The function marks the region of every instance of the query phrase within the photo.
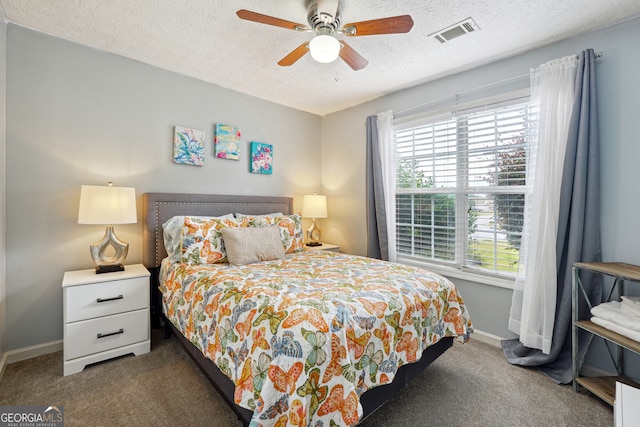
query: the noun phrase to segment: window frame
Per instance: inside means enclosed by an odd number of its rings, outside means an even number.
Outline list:
[[[447,193],[456,195],[456,263],[450,263],[399,253],[396,248],[396,261],[409,265],[425,268],[437,273],[451,277],[478,283],[510,289],[514,289],[515,275],[511,276],[488,271],[480,271],[464,265],[465,261],[458,251],[462,250],[466,254],[467,242],[467,227],[468,217],[465,210],[468,203],[467,198],[475,189],[479,193],[499,192],[488,187],[469,187],[467,182],[462,185],[456,181],[456,186],[452,188],[421,189],[420,194],[440,194]],[[435,123],[440,120],[448,120],[459,114],[472,114],[479,111],[495,109],[506,106],[530,101],[530,88],[509,92],[468,102],[460,105],[451,105],[425,111],[406,117],[394,118],[393,128],[395,145],[395,135],[397,131]],[[507,191],[519,194],[523,194],[525,190],[524,186],[515,186]],[[461,177],[468,180],[468,174],[465,167],[465,172],[456,174],[457,180]],[[457,164],[462,154],[458,153]],[[500,193],[505,192],[502,186]]]

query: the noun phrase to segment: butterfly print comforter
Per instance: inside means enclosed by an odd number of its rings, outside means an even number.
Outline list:
[[[467,309],[453,284],[441,276],[416,268],[362,257],[323,251],[310,251],[287,256],[283,259],[240,266],[224,264],[213,265],[163,264],[160,288],[163,294],[163,309],[169,320],[235,383],[235,403],[254,412],[251,426],[306,426],[355,425],[362,415],[359,396],[368,389],[391,382],[398,368],[419,359],[424,349],[444,337],[455,336],[465,342],[473,330]]]

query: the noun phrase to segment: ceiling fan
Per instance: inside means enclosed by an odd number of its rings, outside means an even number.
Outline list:
[[[236,12],[241,19],[303,32],[315,32],[316,36],[310,41],[306,41],[292,51],[277,63],[282,66],[291,66],[309,51],[316,61],[326,63],[333,62],[338,56],[354,70],[360,70],[368,64],[367,60],[353,49],[343,40],[338,40],[334,35],[339,34],[349,37],[401,33],[408,33],[414,24],[411,16],[405,15],[369,20],[346,24],[340,28],[341,20],[341,0],[306,0],[308,25],[301,24],[243,9]]]

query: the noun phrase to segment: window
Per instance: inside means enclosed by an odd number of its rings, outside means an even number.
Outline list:
[[[534,136],[529,131],[535,113],[525,100],[521,99],[480,111],[459,112],[445,118],[439,117],[425,118],[416,123],[394,126],[397,168],[396,183],[396,238],[398,259],[412,259],[446,264],[460,269],[502,276],[513,276],[517,270],[524,209],[527,146]]]

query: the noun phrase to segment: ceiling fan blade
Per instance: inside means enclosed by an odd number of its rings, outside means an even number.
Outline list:
[[[355,71],[362,69],[368,65],[368,61],[347,44],[343,41],[340,41],[342,47],[339,54],[340,58],[343,60]]]
[[[309,42],[304,42],[290,53],[278,62],[278,65],[283,66],[291,66],[296,62],[309,51]]]
[[[377,35],[383,34],[406,33],[410,31],[414,23],[410,15],[402,15],[398,16],[345,24],[342,31],[348,36],[354,36]]]
[[[237,16],[242,19],[255,22],[279,27],[294,30],[305,30],[309,28],[305,25],[277,18],[251,11],[242,9],[236,12]]]

